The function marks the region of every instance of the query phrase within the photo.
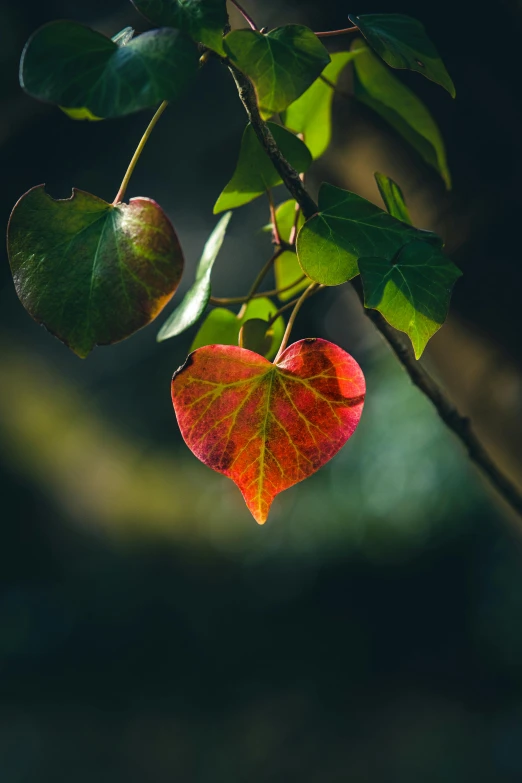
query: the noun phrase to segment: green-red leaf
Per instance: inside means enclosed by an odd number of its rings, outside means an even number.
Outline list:
[[[273,30],[266,34],[251,30],[237,30],[230,33],[224,38],[224,48],[229,58],[254,84],[261,114],[265,119],[282,111],[306,91],[330,61],[330,57],[326,49],[312,31],[301,25],[287,25]]]
[[[134,38],[124,45],[120,45],[98,32],[75,22],[57,21],[45,25],[33,34],[23,51],[20,69],[21,86],[35,98],[58,105],[68,110],[82,110],[80,118],[107,118],[121,116],[156,105],[164,100],[172,101],[182,94],[197,72],[198,56],[196,45],[176,30],[164,28],[148,32]]]
[[[195,351],[174,375],[172,383],[172,398],[181,433],[188,446],[203,463],[232,479],[240,489],[250,511],[258,523],[265,523],[273,499],[280,492],[307,478],[333,457],[352,435],[360,420],[365,396],[364,376],[356,361],[340,348],[324,340],[301,340],[285,350],[275,366],[253,352],[237,347],[214,345]]]
[[[249,302],[241,318],[237,317],[235,313],[228,309],[219,307],[211,310],[198,332],[193,342],[190,350],[193,351],[201,347],[214,344],[231,345],[238,345],[240,329],[249,319],[261,319],[267,321],[277,312],[277,307],[268,298],[260,297]],[[272,326],[273,333],[270,347],[265,354],[268,359],[275,357],[283,338],[285,327],[284,319],[281,315]]]
[[[219,221],[206,243],[196,270],[196,278],[194,283],[187,292],[179,305],[170,315],[161,328],[157,336],[157,341],[162,341],[178,335],[196,323],[203,313],[209,301],[211,294],[211,272],[224,240],[228,224],[233,212],[227,212]]]
[[[219,197],[214,207],[214,214],[241,206],[266,193],[267,190],[280,184],[282,180],[259,141],[251,124],[248,124],[242,138],[239,156],[233,176]],[[299,138],[281,126],[273,123],[267,123],[279,148],[286,159],[297,171],[302,172],[306,171],[312,163],[311,153]]]
[[[94,346],[118,342],[152,321],[175,293],[183,268],[183,256],[175,231],[161,208],[151,199],[139,198],[114,206],[91,194],[75,189],[70,199],[56,200],[47,195],[43,185],[32,189],[19,200],[12,213],[8,230],[8,251],[17,293],[28,312],[81,357],[87,356]]]
[[[400,248],[409,242],[418,239],[441,245],[441,240],[436,234],[415,228],[397,220],[370,202],[354,193],[323,183],[319,193],[319,213],[305,223],[298,236],[297,251],[300,264],[304,272],[313,280],[325,285],[340,285],[360,273],[356,262],[362,257],[381,257],[390,260]]]
[[[403,247],[392,262],[379,258],[360,258],[359,265],[364,291],[366,307],[378,310],[393,327],[408,334],[412,342],[416,358],[420,358],[428,341],[442,325],[446,319],[453,285],[462,273],[455,265],[436,248],[424,242],[416,241]]]
[[[400,14],[370,14],[358,16],[349,15],[350,21],[357,26],[372,47],[389,66],[398,69],[407,69],[416,71],[445,88],[455,98],[455,87],[435,47],[427,35],[424,27],[421,22],[409,16]]]
[[[361,38],[352,43],[352,50],[358,54],[354,61],[354,94],[357,99],[375,111],[389,123],[420,154],[423,159],[441,175],[447,187],[451,188],[451,176],[448,168],[444,143],[440,132],[432,116],[421,100],[387,69]]]
[[[228,21],[226,6],[226,0],[132,0],[135,7],[152,23],[159,26],[166,26],[180,29],[196,41],[201,43],[224,56],[223,42],[223,31]]]
[[[407,224],[411,225],[412,223],[408,209],[405,203],[403,195],[399,185],[390,178],[383,174],[376,172],[374,176],[382,198],[388,212],[393,217]]]

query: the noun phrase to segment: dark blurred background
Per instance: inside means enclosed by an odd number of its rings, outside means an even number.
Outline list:
[[[122,344],[97,350],[82,362],[29,318],[16,296],[4,253],[0,270],[0,779],[1,783],[288,783],[518,783],[522,778],[522,524],[492,494],[426,400],[411,385],[347,289],[329,290],[309,303],[297,324],[296,337],[323,335],[354,354],[367,374],[368,394],[364,417],[354,438],[328,466],[278,498],[266,526],[255,525],[233,483],[202,466],[181,442],[169,399],[169,378],[185,357],[194,333],[157,345],[154,334],[165,317]],[[522,340],[520,217],[522,172],[521,3],[500,0],[488,17],[470,2],[366,2],[350,9],[335,0],[244,0],[260,24],[302,22],[317,30],[345,27],[348,12],[404,12],[424,21],[457,86],[457,100],[416,74],[400,73],[433,112],[446,140],[455,189],[449,195],[439,180],[378,117],[342,98],[336,99],[334,144],[309,179],[314,190],[324,178],[379,202],[372,172],[381,170],[401,183],[416,223],[440,232],[465,275],[457,285],[449,323],[435,336],[422,360],[474,422],[498,462],[516,481],[522,473]],[[124,0],[2,2],[0,6],[0,130],[1,212],[4,225],[14,202],[30,187],[45,181],[52,196],[67,197],[73,185],[112,200],[147,119],[146,113],[115,121],[80,124],[22,94],[16,70],[23,43],[36,27],[55,18],[77,18],[111,35],[129,23],[142,31],[147,25]],[[150,195],[166,209],[178,230],[188,261],[182,291],[189,286],[200,251],[213,225],[212,205],[232,172],[245,119],[227,71],[213,61],[200,74],[197,89],[165,114],[137,167],[128,195]],[[236,212],[215,272],[215,295],[242,294],[270,251],[265,204],[260,200]],[[349,38],[330,39],[332,51],[349,46]]]

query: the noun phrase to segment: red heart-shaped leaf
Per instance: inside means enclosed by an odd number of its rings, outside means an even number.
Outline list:
[[[172,400],[184,441],[202,462],[232,479],[240,489],[250,511],[258,523],[265,523],[273,499],[278,493],[311,475],[335,455],[353,433],[361,417],[365,392],[364,376],[357,362],[338,346],[321,339],[307,339],[295,343],[285,350],[276,365],[251,351],[235,346],[211,345],[195,350],[174,376],[172,382]]]

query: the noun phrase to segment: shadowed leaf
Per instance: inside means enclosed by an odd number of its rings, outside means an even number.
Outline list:
[[[197,322],[207,305],[211,295],[211,272],[224,240],[228,224],[233,212],[228,212],[219,221],[206,243],[197,267],[195,282],[187,292],[179,305],[169,316],[158,333],[157,340],[162,341],[178,335]]]
[[[285,350],[275,366],[253,352],[237,347],[214,345],[195,351],[174,375],[172,383],[172,398],[178,422],[186,444],[203,463],[232,479],[240,489],[250,511],[258,523],[265,523],[273,499],[280,492],[307,478],[333,457],[351,436],[359,423],[364,402],[365,382],[361,369],[352,357],[334,344],[319,339],[298,341]]]
[[[274,264],[274,272],[277,289],[285,288],[295,281],[303,277],[303,272],[299,264],[296,253],[292,251],[284,251],[276,260]],[[276,214],[276,219],[280,235],[283,240],[289,242],[296,215],[296,202],[292,200],[287,200],[277,207]],[[282,301],[288,301],[310,284],[310,279],[305,277],[298,283],[277,296]],[[297,227],[299,230],[304,223],[304,219],[300,211]]]
[[[356,56],[356,52],[339,52],[331,55],[331,62],[303,95],[291,104],[281,116],[282,123],[295,132],[303,135],[303,140],[315,159],[321,157],[328,148],[331,138],[331,109],[334,91],[330,84],[336,85],[342,71],[349,61]],[[332,84],[326,83],[323,79],[327,79]]]
[[[440,245],[442,240],[435,234],[415,228],[397,220],[367,200],[355,194],[328,184],[322,184],[319,194],[319,213],[306,222],[298,235],[297,250],[300,265],[305,273],[313,280],[325,285],[339,285],[359,274],[357,263],[359,258],[378,256],[390,260],[400,248],[409,242],[418,239]]]
[[[238,161],[233,176],[219,197],[214,207],[214,214],[246,204],[263,194],[270,188],[274,187],[282,182],[281,178],[257,138],[252,125],[248,124],[243,134]],[[298,172],[305,172],[311,164],[312,160],[310,153],[302,141],[289,131],[279,125],[267,123],[279,148],[286,159]]]
[[[370,50],[364,41],[360,39],[352,43],[352,50],[359,53],[354,62],[354,93],[356,98],[379,114],[416,150],[421,157],[441,175],[447,187],[451,188],[451,176],[448,168],[444,143],[439,130],[432,116],[420,99],[391,73]]]
[[[238,342],[240,347],[253,351],[263,356],[269,352],[273,341],[273,330],[268,321],[257,318],[252,318],[244,323],[240,330]]]
[[[376,172],[374,175],[378,188],[387,210],[390,215],[398,220],[411,225],[412,223],[401,189],[392,179],[383,174]]]
[[[230,33],[224,38],[224,48],[231,61],[247,76],[252,80],[256,91],[260,112],[265,119],[284,110],[308,89],[330,61],[330,57],[324,46],[311,30],[301,25],[287,25],[273,30],[266,34],[251,30],[237,30]]]
[[[226,5],[226,0],[132,0],[134,6],[152,23],[159,26],[166,26],[180,29],[196,41],[201,43],[224,56],[223,42],[223,32],[228,20]]]
[[[443,324],[447,316],[453,285],[462,273],[455,265],[436,248],[424,242],[415,241],[401,249],[393,263],[379,258],[360,258],[359,265],[364,291],[366,307],[378,310],[393,327],[406,333],[411,339],[417,360],[422,354],[428,341]]]
[[[58,105],[67,110],[82,110],[79,119],[106,118],[121,116],[156,105],[165,100],[173,100],[182,94],[197,72],[198,55],[196,46],[176,30],[165,28],[148,32],[134,38],[124,45],[120,45],[100,33],[75,22],[57,21],[48,24],[36,31],[26,44],[20,66],[20,81],[23,88],[35,98]]]
[[[210,312],[200,328],[191,346],[191,351],[204,346],[215,344],[238,346],[239,342],[239,333],[242,326],[250,319],[261,319],[266,321],[276,313],[277,307],[268,298],[260,297],[249,302],[242,317],[238,318],[234,312],[225,308],[215,308]],[[272,326],[273,334],[270,347],[265,356],[269,359],[275,356],[283,338],[285,327],[284,319],[281,315]]]
[[[415,19],[406,15],[398,14],[370,14],[358,16],[349,15],[350,21],[357,26],[370,45],[389,66],[398,69],[409,69],[420,73],[445,88],[455,98],[455,87],[437,51],[428,36],[422,23]]]
[[[49,196],[42,185],[32,189],[19,200],[12,213],[8,230],[8,252],[17,293],[28,312],[81,357],[87,356],[94,346],[118,342],[152,321],[174,294],[182,274],[183,256],[175,231],[161,208],[151,199],[139,198],[114,206],[91,194],[75,189],[70,199],[56,200]]]

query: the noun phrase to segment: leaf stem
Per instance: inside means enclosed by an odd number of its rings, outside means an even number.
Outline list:
[[[299,297],[297,297],[278,309],[276,313],[267,320],[270,327],[283,312],[297,304]],[[311,296],[323,289],[326,286],[320,285],[308,295]]]
[[[273,242],[277,247],[281,247],[282,245],[281,237],[278,226],[277,222],[276,211],[272,194],[271,190],[267,188],[267,195],[269,203],[270,215],[271,225],[272,223]]]
[[[358,26],[352,26],[352,27],[330,31],[319,32],[315,32],[316,37],[321,38],[331,37],[355,32],[359,30]]]
[[[155,113],[140,141],[132,157],[117,194],[113,202],[114,206],[122,202],[130,180],[134,171],[135,167],[152,132],[155,126],[168,105],[168,101],[163,101]]]
[[[245,312],[247,304],[254,296],[263,280],[270,270],[278,257],[285,251],[280,246],[268,260],[257,276],[251,288],[249,293],[245,299],[242,307],[237,315],[238,319],[242,318]]]
[[[230,0],[231,4],[235,7],[248,23],[252,30],[258,30],[257,25],[253,19],[248,13],[240,4],[237,0]]]
[[[470,458],[480,469],[499,494],[522,519],[522,493],[514,482],[503,473],[494,462],[477,437],[468,418],[461,415],[447,396],[421,365],[412,356],[397,333],[376,310],[365,309],[366,314],[390,346],[412,381],[433,404],[439,416],[467,450]],[[284,157],[268,127],[260,115],[253,86],[249,80],[232,65],[228,64],[237,86],[240,98],[257,137],[291,195],[299,204],[307,220],[319,211],[318,206],[305,188],[297,172]],[[355,287],[364,307],[362,288],[355,280]],[[291,319],[292,325],[295,318],[293,312]],[[275,361],[279,358],[281,351],[279,351]],[[303,293],[302,302],[306,298]]]
[[[318,288],[318,284],[314,282],[309,286],[307,288],[299,298],[295,304],[294,308],[288,322],[280,347],[276,356],[273,361],[275,365],[286,348],[299,310],[306,299],[310,295]]]
[[[297,279],[292,282],[292,283],[280,288],[256,293],[250,296],[236,297],[227,297],[223,298],[217,297],[211,297],[209,301],[211,304],[220,305],[243,304],[253,299],[265,297],[277,296],[293,288],[300,283],[307,277],[303,274]]]

